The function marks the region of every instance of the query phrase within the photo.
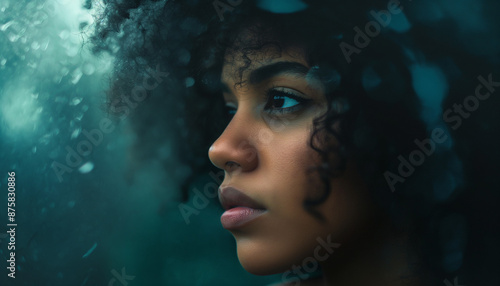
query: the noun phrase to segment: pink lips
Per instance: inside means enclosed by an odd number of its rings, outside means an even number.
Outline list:
[[[241,227],[265,213],[266,211],[264,207],[237,189],[230,187],[223,187],[219,189],[219,199],[223,207],[226,211],[221,215],[221,222],[224,228],[229,230]]]

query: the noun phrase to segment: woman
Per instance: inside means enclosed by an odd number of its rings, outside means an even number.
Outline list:
[[[283,16],[255,12],[247,21],[239,19],[243,24],[228,41],[225,51],[221,76],[222,91],[231,119],[224,131],[210,148],[209,157],[215,166],[225,171],[225,177],[218,194],[226,211],[221,218],[223,226],[232,232],[237,242],[238,257],[243,267],[252,274],[265,275],[283,272],[283,279],[295,283],[310,276],[320,263],[324,276],[316,283],[330,285],[402,285],[426,285],[427,273],[419,268],[422,262],[410,243],[409,228],[393,226],[389,215],[372,198],[377,191],[389,193],[387,183],[379,187],[361,174],[368,163],[357,156],[371,156],[370,151],[356,150],[357,145],[376,145],[380,134],[358,144],[352,136],[353,120],[364,120],[361,109],[377,107],[377,103],[359,91],[354,79],[334,43],[324,42],[324,35],[311,34],[310,28],[300,31],[305,19],[310,20],[313,15]],[[401,153],[413,137],[426,132],[418,119],[408,116],[404,123],[414,125],[407,139],[398,132],[403,125],[390,128],[403,141],[396,146]],[[385,109],[397,108],[396,114],[406,109],[397,98],[393,106],[384,101]],[[372,124],[381,117],[390,118],[390,113],[379,110],[367,116],[374,116]],[[408,87],[400,91],[409,98],[414,97]],[[378,165],[379,177],[383,179],[384,166]],[[393,61],[398,55],[390,54]]]
[[[120,70],[133,72],[120,75],[111,90],[111,106],[128,87],[126,79],[151,63],[162,63],[171,73],[169,93],[181,94],[175,102],[176,114],[180,138],[186,138],[178,147],[193,172],[188,181],[208,168],[208,162],[200,159],[209,146],[209,159],[214,166],[224,171],[224,179],[219,190],[219,199],[224,210],[220,223],[236,238],[238,258],[248,272],[258,275],[282,273],[283,283],[310,285],[439,285],[460,271],[465,248],[465,220],[460,212],[453,211],[453,204],[462,189],[462,166],[453,149],[453,140],[439,110],[446,92],[440,85],[447,84],[443,76],[451,66],[439,61],[449,52],[425,46],[428,40],[419,28],[412,30],[404,11],[412,9],[396,1],[356,1],[352,3],[340,3],[336,1],[185,1],[139,3],[133,2],[108,3],[107,25],[96,37],[111,39],[109,27],[129,27],[118,41],[117,57],[137,60],[121,62]],[[434,91],[419,87],[436,83]],[[455,65],[465,69],[467,65],[456,60]],[[164,98],[152,97],[153,102],[168,101]],[[454,235],[442,235],[444,228]],[[207,7],[213,7],[213,13],[207,13]],[[140,35],[131,30],[142,29]],[[124,49],[126,42],[133,47]]]

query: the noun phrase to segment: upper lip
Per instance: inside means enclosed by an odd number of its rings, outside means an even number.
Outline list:
[[[226,186],[227,187],[220,187],[218,192],[219,196],[219,200],[223,208],[227,210],[238,206],[251,208],[256,209],[266,209],[262,205],[257,202],[242,192],[235,188]]]

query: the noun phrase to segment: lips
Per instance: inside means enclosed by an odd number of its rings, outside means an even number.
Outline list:
[[[223,187],[219,189],[219,199],[222,206],[226,211],[221,215],[221,222],[224,228],[229,230],[242,227],[251,221],[252,221],[266,212],[266,210],[263,205],[257,202],[242,192],[232,187]]]

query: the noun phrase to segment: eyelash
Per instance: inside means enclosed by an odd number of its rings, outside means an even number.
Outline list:
[[[283,87],[272,87],[266,92],[265,96],[266,104],[264,110],[271,115],[277,115],[290,114],[302,110],[311,100],[298,95],[295,93],[300,93],[292,89]],[[274,108],[272,106],[272,101],[275,100],[275,97],[282,97],[285,101],[286,98],[291,99],[298,103],[290,107],[280,108],[282,107]],[[226,105],[227,114],[231,119],[236,112],[236,108]]]

